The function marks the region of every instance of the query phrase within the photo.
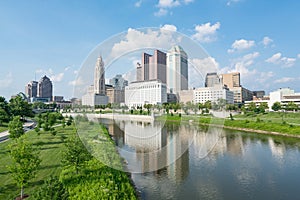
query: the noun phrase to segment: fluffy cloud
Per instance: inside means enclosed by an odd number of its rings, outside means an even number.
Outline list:
[[[79,77],[73,81],[71,81],[67,84],[74,86],[80,86],[84,85],[84,82],[82,78],[83,77]]]
[[[163,16],[168,14],[168,10],[174,7],[179,7],[177,6],[185,5],[189,4],[193,2],[193,0],[159,0],[157,5],[155,6],[159,8],[159,10],[153,14],[158,17]]]
[[[282,57],[282,54],[281,53],[277,53],[275,54],[269,58],[265,60],[268,64],[269,63],[280,65],[284,68],[291,67],[295,64],[296,60],[295,58]]]
[[[175,7],[180,5],[180,4],[179,0],[159,0],[158,5],[156,5],[160,8],[170,8]]]
[[[264,37],[262,42],[265,47],[272,43],[274,41],[272,39],[268,37]]]
[[[297,55],[298,59],[300,59],[300,54]]]
[[[137,6],[137,8],[141,6],[142,2],[142,0],[137,1],[134,5],[136,8]]]
[[[216,33],[218,29],[220,29],[221,24],[219,23],[221,22],[218,22],[214,24],[209,23],[198,25],[196,25],[195,30],[196,32],[193,36],[192,34],[192,38],[199,41],[199,42],[203,42],[206,43],[211,42],[216,40]]]
[[[283,78],[276,80],[275,79],[275,83],[285,83],[290,82],[295,80],[295,78],[291,77],[283,77]]]
[[[239,51],[249,49],[255,45],[255,41],[251,40],[239,39],[241,40],[234,40],[236,41],[232,44],[231,48],[232,46],[232,48],[228,50],[228,53],[232,53],[236,51]]]
[[[11,86],[13,81],[12,73],[10,71],[6,76],[2,78],[1,76],[0,83],[0,88],[1,88],[3,89]]]
[[[251,78],[253,75],[257,74],[257,70],[253,69],[254,70],[250,70],[247,68],[254,64],[255,59],[261,55],[257,52],[253,52],[255,53],[248,54],[240,58],[233,60],[231,66],[232,66],[231,69],[228,70],[229,73],[234,72],[240,72],[241,76],[242,76],[247,79]]]
[[[50,80],[54,82],[61,82],[64,76],[64,73],[57,73],[59,74],[55,74],[50,76]]]
[[[110,55],[111,58],[122,55],[130,50],[137,50],[147,48],[169,48],[171,44],[172,45],[179,43],[181,40],[181,38],[175,35],[175,36],[169,31],[165,31],[168,30],[176,30],[176,27],[173,25],[166,25],[159,28],[161,29],[155,30],[151,30],[151,29],[144,31],[137,30],[135,29],[129,28],[123,40],[113,45]]]
[[[174,25],[166,24],[162,26],[161,29],[167,30],[170,31],[177,31],[177,27]]]
[[[230,0],[227,2],[227,6],[229,6],[233,3],[236,3],[242,1],[240,0]]]

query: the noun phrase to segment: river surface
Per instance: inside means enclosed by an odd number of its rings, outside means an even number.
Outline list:
[[[115,122],[108,120],[101,120],[107,127],[117,145],[119,153],[127,162],[128,168],[132,173],[132,178],[139,192],[142,199],[184,199],[188,200],[193,199],[253,199],[257,200],[264,199],[300,199],[300,140],[281,137],[270,136],[204,127],[187,124],[178,124],[172,123],[164,124],[160,122],[151,123],[131,122]]]

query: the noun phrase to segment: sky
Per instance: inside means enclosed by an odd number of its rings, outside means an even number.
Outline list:
[[[207,53],[206,57],[189,56],[189,63],[205,68],[215,69],[220,73],[240,71],[242,85],[251,90],[264,90],[268,93],[279,88],[289,87],[300,93],[300,78],[299,74],[300,60],[300,2],[295,0],[278,1],[242,0],[135,0],[119,1],[115,0],[107,1],[62,1],[58,0],[48,1],[13,1],[0,1],[0,95],[8,99],[13,95],[24,91],[25,85],[32,80],[38,80],[45,75],[49,76],[54,86],[54,95],[64,95],[66,100],[74,96],[74,87],[80,83],[80,76],[86,67],[86,61],[100,54],[107,55],[104,60],[108,60],[109,56],[119,57],[118,53],[124,56],[111,63],[112,67],[107,71],[106,78],[112,78],[115,73],[124,73],[129,80],[134,74],[134,64],[139,61],[139,51],[129,53],[124,57],[128,45],[129,49],[151,47],[151,51],[156,45],[163,49],[168,47],[162,46],[159,42],[166,43],[171,40],[163,32],[163,30],[176,31],[181,36],[185,36],[199,46],[199,51]],[[193,79],[197,82],[196,86],[203,86],[203,80],[194,75]],[[103,44],[110,42],[112,48],[107,50]],[[154,29],[139,29],[152,26]],[[198,51],[190,49],[194,54]],[[95,64],[90,64],[92,70]]]

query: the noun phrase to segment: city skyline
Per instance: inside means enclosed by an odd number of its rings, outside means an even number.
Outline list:
[[[210,56],[207,60],[189,60],[189,62],[200,62],[215,66],[223,73],[237,71],[241,73],[242,80],[241,84],[251,90],[263,90],[267,93],[282,87],[290,87],[300,91],[300,81],[297,67],[300,63],[300,51],[297,43],[300,30],[294,27],[299,23],[300,16],[297,9],[300,3],[296,1],[274,2],[265,2],[254,0],[228,1],[224,0],[200,1],[193,0],[167,1],[98,2],[94,1],[88,3],[80,2],[69,3],[59,2],[25,2],[19,1],[18,3],[0,2],[0,14],[4,20],[0,22],[2,29],[0,35],[1,45],[0,50],[5,54],[0,62],[1,71],[0,78],[0,95],[8,99],[12,95],[24,90],[24,85],[30,80],[35,80],[35,76],[47,75],[54,83],[54,95],[64,95],[68,99],[73,97],[72,91],[75,79],[83,61],[93,48],[113,35],[123,32],[129,39],[136,35],[136,44],[141,46],[139,27],[164,27],[170,30],[176,30],[192,38],[208,52]],[[124,66],[118,65],[119,68],[127,66],[128,70],[136,67],[133,63],[137,57],[131,57]],[[122,23],[118,16],[113,16],[110,10],[115,10],[115,13],[120,13],[129,20]],[[148,38],[158,40],[154,36],[148,33]],[[104,12],[96,12],[100,7]],[[130,40],[127,45],[131,45]]]

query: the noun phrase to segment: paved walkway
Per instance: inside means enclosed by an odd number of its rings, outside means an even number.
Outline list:
[[[36,123],[33,121],[28,121],[24,123],[23,128],[25,129],[25,133],[26,132],[34,128]],[[7,129],[6,131],[0,132],[0,142],[1,142],[5,141],[9,139],[9,133]]]

